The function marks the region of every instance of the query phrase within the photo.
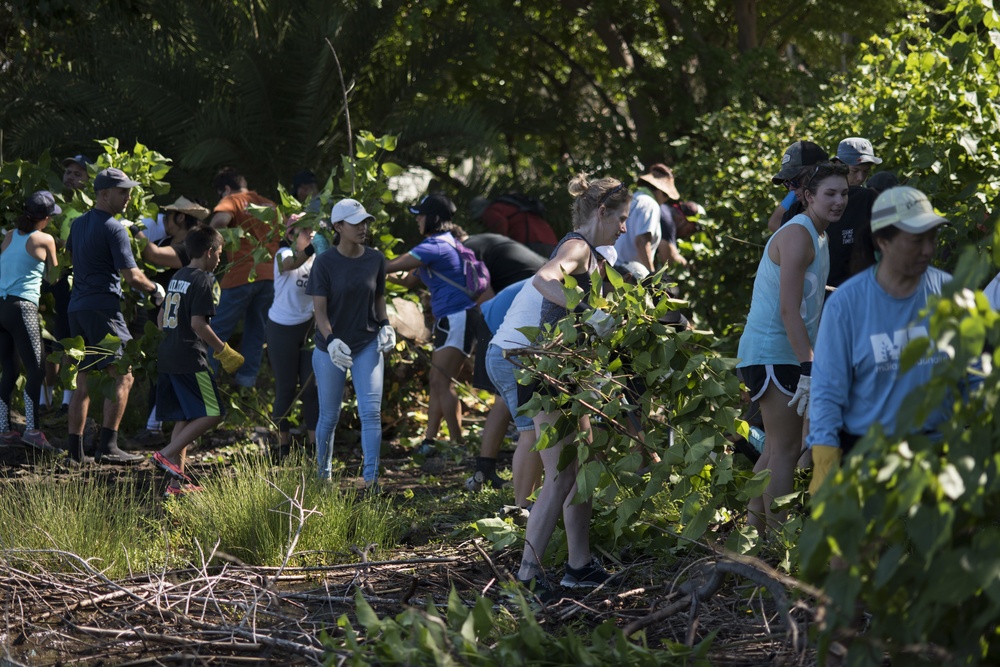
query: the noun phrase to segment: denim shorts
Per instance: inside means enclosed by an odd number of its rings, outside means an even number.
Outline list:
[[[502,396],[514,418],[515,426],[519,432],[534,430],[534,425],[532,419],[518,414],[518,386],[515,375],[515,365],[503,356],[503,351],[498,345],[490,344],[486,354],[486,367],[489,377],[496,389],[498,394]]]

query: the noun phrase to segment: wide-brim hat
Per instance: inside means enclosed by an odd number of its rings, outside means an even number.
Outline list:
[[[182,196],[172,203],[162,208],[166,211],[176,211],[190,215],[202,221],[208,218],[211,213],[208,209]]]
[[[870,223],[872,232],[892,226],[913,234],[921,234],[941,225],[950,223],[947,219],[937,214],[926,195],[917,189],[907,186],[897,186],[884,191],[878,196],[873,204]]]
[[[372,220],[375,218],[366,211],[362,204],[356,200],[348,198],[339,201],[332,207],[330,220],[331,224],[339,222],[346,222],[349,224],[356,225],[368,220]]]
[[[638,180],[655,188],[664,193],[673,200],[679,200],[680,196],[675,184],[674,174],[670,168],[663,164],[655,164],[650,168],[649,173],[641,175]]]

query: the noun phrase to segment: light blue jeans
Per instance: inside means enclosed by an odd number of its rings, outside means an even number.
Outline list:
[[[384,378],[383,355],[377,348],[377,339],[373,339],[364,349],[352,354],[353,364],[350,371],[357,401],[361,426],[361,439],[363,455],[363,477],[365,482],[373,482],[378,475],[382,428],[381,421],[381,404]],[[326,351],[316,348],[313,353],[313,368],[318,390],[319,408],[319,417],[316,429],[318,475],[320,479],[329,479],[331,475],[334,436],[341,412],[347,373],[334,366]]]
[[[218,337],[225,342],[229,340],[240,321],[244,322],[242,341],[238,349],[245,359],[244,363],[234,376],[236,383],[244,387],[253,387],[260,368],[266,336],[267,313],[273,301],[274,293],[273,280],[258,280],[252,283],[222,290],[216,314],[211,321],[211,327]],[[209,362],[215,376],[219,377],[220,363],[210,353]]]

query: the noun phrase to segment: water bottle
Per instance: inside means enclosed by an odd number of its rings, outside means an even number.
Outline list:
[[[759,453],[763,453],[766,435],[764,431],[755,425],[751,425],[749,431],[748,441]]]
[[[321,229],[313,236],[312,244],[317,255],[321,254],[330,247],[329,242]]]

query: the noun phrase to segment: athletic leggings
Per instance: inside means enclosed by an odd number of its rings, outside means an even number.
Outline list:
[[[303,419],[307,430],[315,431],[318,417],[318,405],[317,390],[312,368],[312,351],[309,345],[313,331],[313,320],[311,319],[301,324],[288,326],[279,324],[268,319],[266,327],[266,337],[268,358],[275,380],[275,397],[273,405],[272,418],[278,425],[280,433],[290,432],[290,424],[288,419],[298,388],[302,386]]]
[[[0,378],[0,431],[6,432],[11,430],[10,419],[10,402],[19,374],[18,356],[25,370],[26,380],[24,395],[26,418],[26,429],[37,429],[38,402],[44,377],[44,357],[38,309],[35,303],[13,296],[0,299],[0,367],[2,371]]]

